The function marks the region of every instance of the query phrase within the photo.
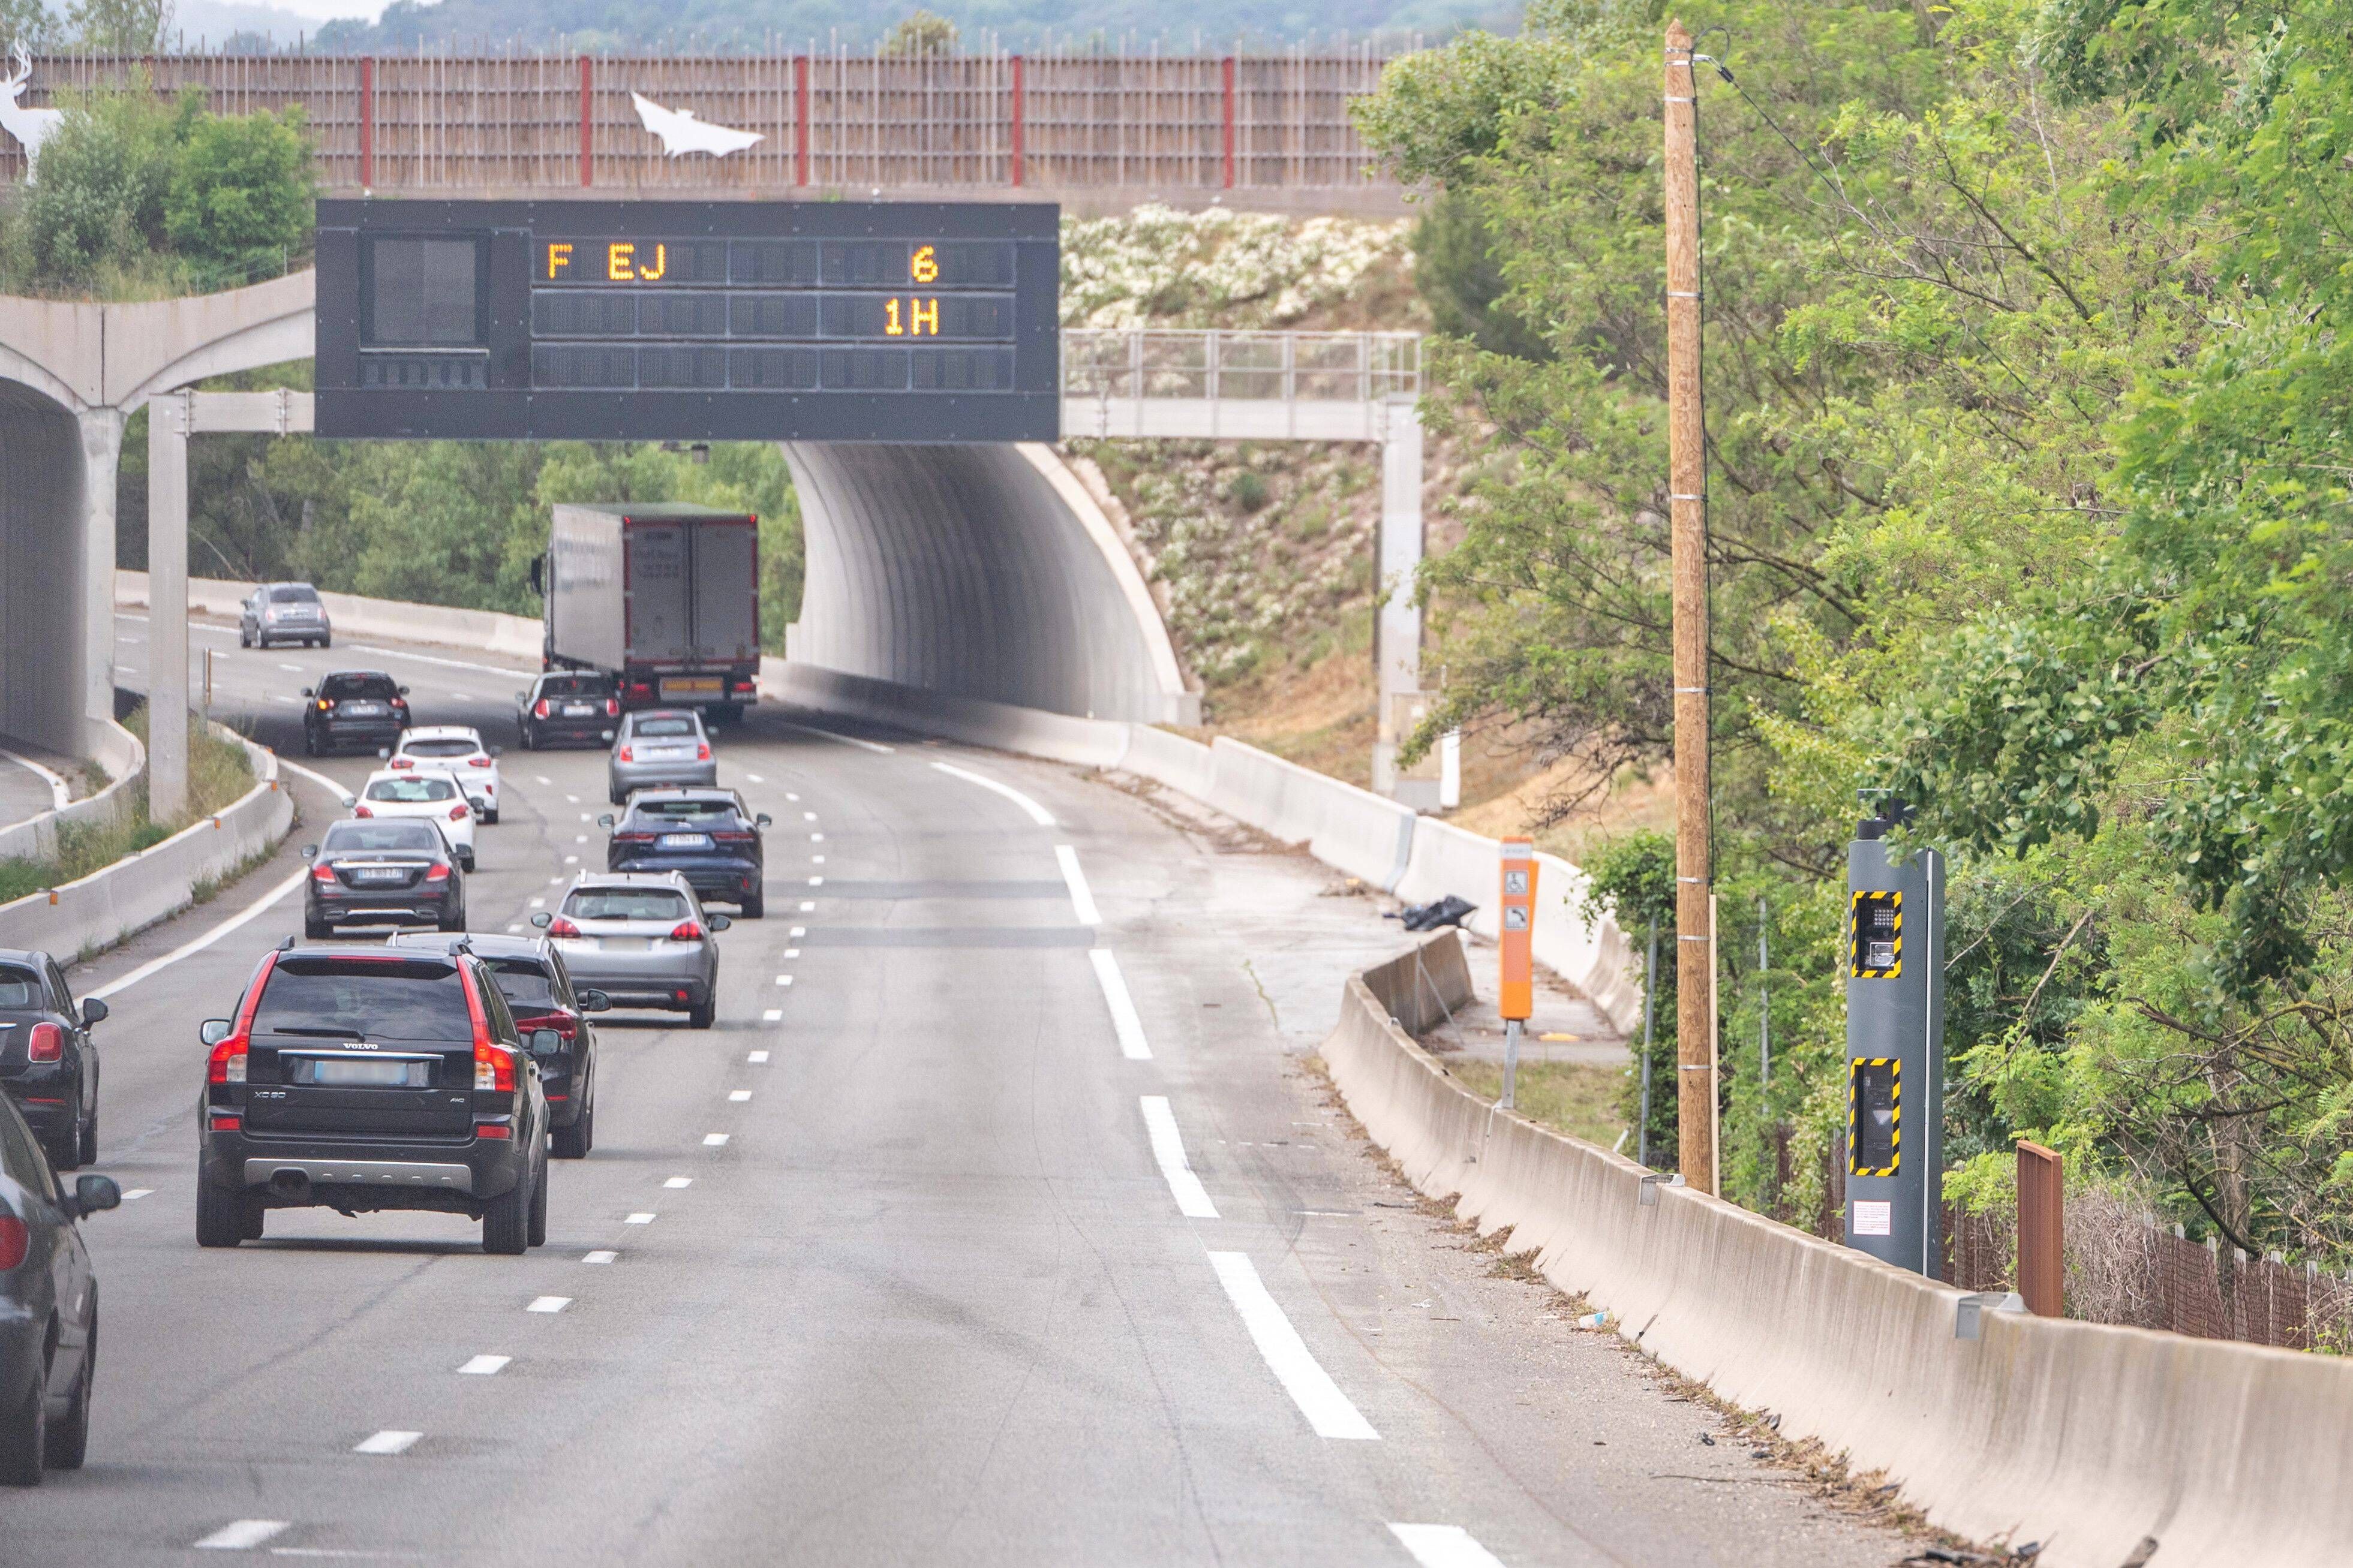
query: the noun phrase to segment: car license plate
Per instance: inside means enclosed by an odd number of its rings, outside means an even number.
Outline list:
[[[722,679],[715,677],[664,679],[660,683],[660,691],[664,698],[712,695],[720,695],[723,689]]]
[[[377,702],[358,701],[340,703],[338,710],[343,716],[358,718],[381,716],[385,711],[384,706]]]
[[[359,883],[374,885],[405,883],[410,874],[407,870],[396,868],[362,868],[354,872],[354,880]]]
[[[592,705],[582,703],[570,703],[564,706],[563,716],[569,718],[581,718],[593,717],[596,710]]]
[[[658,847],[668,849],[699,849],[710,847],[712,840],[706,833],[669,833],[659,836]]]
[[[645,756],[649,762],[662,762],[684,760],[690,755],[683,746],[649,747]]]
[[[607,936],[595,940],[598,950],[608,952],[641,952],[650,950],[652,939],[644,937]]]
[[[422,1061],[348,1059],[295,1057],[289,1080],[298,1085],[316,1087],[430,1087],[430,1063]]]

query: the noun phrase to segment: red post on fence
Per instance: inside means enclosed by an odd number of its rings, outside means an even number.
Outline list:
[[[1023,56],[1017,54],[1011,57],[1010,116],[1010,184],[1018,189],[1024,184],[1025,63]]]
[[[1235,184],[1236,153],[1236,60],[1231,56],[1222,58],[1222,185],[1230,190]]]
[[[796,185],[806,186],[809,182],[811,111],[809,87],[809,58],[800,54],[794,60],[796,130],[795,151]]]
[[[2021,1140],[2018,1146],[2018,1287],[2029,1310],[2043,1317],[2063,1317],[2063,1158],[2052,1150]]]
[[[364,192],[371,190],[374,184],[375,58],[367,56],[360,60],[358,126],[359,181]]]
[[[592,186],[594,172],[594,115],[593,109],[594,81],[593,64],[590,57],[584,55],[578,58],[579,85],[579,182],[583,188]]]

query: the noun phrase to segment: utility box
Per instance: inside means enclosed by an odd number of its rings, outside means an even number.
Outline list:
[[[1893,805],[1862,823],[1849,850],[1849,902],[1843,956],[1846,975],[1848,1111],[1845,1234],[1848,1246],[1932,1279],[1942,1272],[1941,1202],[1942,1186],[1944,882],[1943,859],[1933,850],[1914,848],[1899,865],[1892,861],[1885,837],[1909,813]]]

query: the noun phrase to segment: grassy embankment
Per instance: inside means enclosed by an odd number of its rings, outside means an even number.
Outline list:
[[[189,729],[189,808],[183,816],[160,823],[149,816],[144,780],[132,787],[132,809],[123,819],[110,825],[63,824],[58,830],[58,853],[52,858],[35,860],[17,858],[0,861],[0,904],[80,879],[160,842],[200,818],[220,811],[253,787],[254,776],[243,747],[218,738],[192,713]],[[144,744],[147,739],[147,710],[142,704],[124,721]]]

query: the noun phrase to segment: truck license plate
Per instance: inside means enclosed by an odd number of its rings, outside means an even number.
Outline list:
[[[723,688],[722,679],[715,677],[664,679],[660,683],[661,695],[667,700],[675,697],[716,696],[722,694]]]

